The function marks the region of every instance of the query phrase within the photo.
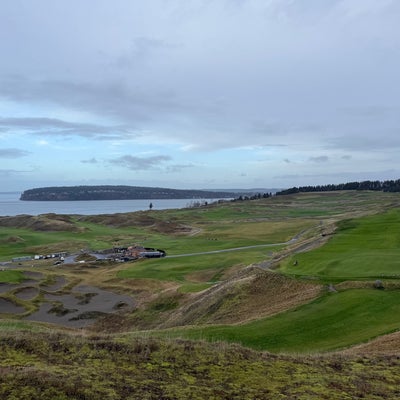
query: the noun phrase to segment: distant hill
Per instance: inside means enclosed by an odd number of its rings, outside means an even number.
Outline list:
[[[113,200],[148,199],[203,199],[226,198],[234,198],[238,193],[221,191],[191,190],[183,190],[164,188],[152,187],[101,185],[99,186],[71,186],[49,187],[37,188],[26,190],[20,195],[20,200],[27,201],[66,201],[89,200]]]

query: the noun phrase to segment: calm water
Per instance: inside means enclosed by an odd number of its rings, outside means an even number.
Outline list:
[[[20,192],[0,192],[0,216],[12,216],[22,214],[37,215],[46,213],[90,215],[120,213],[148,210],[151,202],[154,210],[181,208],[188,207],[193,200],[187,199],[155,200],[157,199],[147,200],[108,200],[86,201],[19,201]],[[206,199],[209,203],[218,199]]]

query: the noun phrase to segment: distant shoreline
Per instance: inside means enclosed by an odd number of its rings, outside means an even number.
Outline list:
[[[50,187],[37,188],[26,190],[20,195],[20,200],[25,201],[86,201],[109,200],[141,200],[145,199],[152,200],[175,200],[179,199],[194,200],[207,198],[211,199],[232,198],[237,197],[237,193],[218,191],[194,190],[189,190],[149,187],[105,185],[99,186],[72,186]]]

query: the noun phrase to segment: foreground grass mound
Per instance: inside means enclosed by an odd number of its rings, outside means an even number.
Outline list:
[[[354,289],[325,295],[307,304],[269,318],[265,318],[241,325],[217,325],[166,331],[162,333],[168,337],[182,337],[192,339],[202,339],[211,341],[220,340],[238,343],[255,349],[275,352],[304,353],[315,353],[334,350],[347,347],[393,331],[398,329],[400,325],[400,290]]]
[[[6,399],[30,400],[35,399],[83,399],[88,400],[151,399],[178,400],[191,399],[277,399],[281,398],[306,399],[396,399],[400,393],[400,360],[396,357],[375,358],[335,355],[323,357],[286,357],[260,353],[232,345],[199,343],[187,341],[167,341],[140,338],[123,342],[107,337],[86,337],[39,333],[34,336],[23,334],[0,333],[0,397]]]

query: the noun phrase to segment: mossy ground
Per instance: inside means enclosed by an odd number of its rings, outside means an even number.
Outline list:
[[[0,337],[0,397],[11,400],[52,399],[84,399],[88,400],[151,399],[177,400],[194,399],[308,399],[397,399],[400,393],[400,360],[396,357],[367,358],[336,355],[322,357],[276,356],[266,353],[259,353],[235,345],[198,343],[187,341],[162,341],[155,339],[118,340],[108,337],[87,337],[40,333],[34,336],[25,334],[13,335],[3,333]]]

